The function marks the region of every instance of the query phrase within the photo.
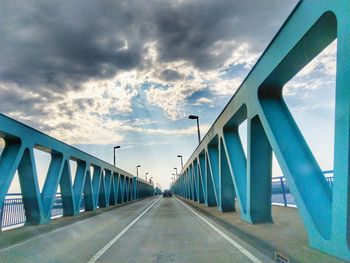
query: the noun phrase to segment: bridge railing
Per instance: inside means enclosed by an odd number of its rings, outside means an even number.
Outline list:
[[[55,210],[56,194],[60,185],[63,216],[71,216],[79,214],[83,203],[85,211],[91,211],[100,207],[104,207],[145,197],[153,194],[153,184],[136,177],[125,171],[73,147],[12,119],[0,113],[0,136],[6,143],[0,158],[0,207],[6,202],[6,198],[10,186],[17,170],[20,187],[26,224],[41,224],[50,220],[53,213],[59,213]],[[42,190],[40,191],[38,182],[37,165],[34,156],[34,149],[46,152],[51,156],[50,164],[47,173]],[[77,166],[73,182],[70,161],[76,162]],[[12,209],[20,209],[16,205],[17,199],[13,204]]]
[[[173,187],[176,193],[190,199],[205,203],[210,206],[217,206],[220,211],[235,211],[234,197],[237,196],[241,219],[253,224],[265,222],[272,222],[271,199],[272,153],[274,153],[298,206],[302,220],[308,233],[309,244],[313,247],[350,261],[349,241],[350,237],[350,83],[350,6],[348,1],[305,0],[300,1],[215,122],[186,163]],[[289,81],[334,40],[337,40],[334,154],[334,171],[333,192],[324,176],[318,163],[283,98],[283,87]],[[239,134],[239,126],[247,120],[247,154],[245,154]]]
[[[23,201],[22,194],[20,193],[9,193],[6,197],[0,209],[0,231],[4,229],[8,229],[11,227],[24,225],[26,223],[26,219]],[[63,216],[63,208],[62,197],[59,192],[56,196],[51,212],[51,219],[61,216]],[[82,196],[80,208],[80,212],[85,211],[84,197]]]
[[[271,200],[272,204],[274,204],[286,206],[297,207],[296,201],[295,200],[290,190],[287,182],[285,178],[285,177],[280,176],[282,177],[276,177],[272,178]],[[324,171],[323,173],[328,176],[325,177],[331,189],[333,188],[333,182],[334,178],[333,176],[329,176],[329,174],[333,174],[333,171]]]

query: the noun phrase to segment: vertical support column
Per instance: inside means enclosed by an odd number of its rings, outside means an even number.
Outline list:
[[[133,200],[133,178],[130,178],[129,181],[129,201]]]
[[[116,174],[116,178],[115,179],[117,192],[116,197],[117,195],[117,204],[123,203],[122,202],[122,193],[121,178],[121,174],[117,173],[119,174]]]
[[[99,167],[94,167],[94,175],[96,171],[97,174],[100,174],[100,181],[98,195],[98,204],[100,208],[108,206],[107,205],[107,195],[105,177],[105,171],[103,170]],[[97,207],[97,204],[96,205]]]
[[[180,178],[181,180],[181,194],[183,198],[186,198],[186,194],[185,181],[185,176],[186,172],[184,171],[181,176]]]
[[[63,165],[64,163],[62,154],[54,152],[52,152],[51,155],[51,160],[44,185],[41,195],[41,200],[42,198],[44,216],[46,221],[50,221],[51,219],[51,212],[56,196],[57,190],[61,175],[62,175]]]
[[[188,186],[188,167],[185,171],[184,176],[184,182],[185,198],[188,199],[189,199]]]
[[[24,148],[21,144],[19,139],[5,139],[5,147],[1,156],[0,161],[0,206],[2,206],[14,176],[17,168],[21,159],[23,154]]]
[[[198,180],[199,182],[198,175],[198,165],[197,160],[194,160],[193,164],[192,164],[193,186],[193,201],[198,201],[198,195],[199,187]]]
[[[220,137],[219,146],[219,185],[220,183],[219,191],[218,195],[220,195],[220,199],[219,197],[220,202],[218,207],[221,212],[224,212],[235,211],[235,191],[233,183],[231,174],[229,169],[228,162],[223,145],[222,139]]]
[[[245,218],[248,222],[253,223],[272,222],[271,207],[271,189],[272,167],[272,151],[271,147],[261,123],[259,117],[255,116],[254,118],[248,120],[248,166],[247,175],[248,179],[247,183],[248,189],[248,209]]]
[[[127,202],[124,199],[125,183],[125,176],[121,174],[119,174],[120,178],[119,181],[120,179],[120,189],[121,203]]]
[[[110,182],[110,186],[109,203],[111,205],[115,205],[116,203],[116,189],[114,180],[115,180],[114,172],[112,170],[110,176],[111,177]]]
[[[104,175],[105,187],[105,191],[106,205],[104,206],[108,207],[110,205],[110,201],[111,185],[111,179],[112,181],[111,171],[105,169],[104,171],[105,177]]]
[[[101,174],[101,169],[94,169],[94,171],[92,181],[93,198],[94,200],[94,209],[96,209],[98,202],[99,204],[99,199],[101,183],[101,178],[102,172]]]
[[[137,194],[137,177],[133,177],[133,198],[135,201]]]
[[[184,197],[184,188],[183,183],[184,175],[183,173],[181,174],[179,180],[180,178],[179,191],[179,195],[183,197]]]
[[[200,154],[198,158],[199,162],[198,161],[198,166],[199,184],[199,203],[205,203],[205,187],[204,187],[206,183],[205,176],[205,156],[204,154]]]
[[[191,198],[190,189],[190,184],[189,171],[189,167],[186,171],[186,183],[187,195],[187,199],[190,199]]]
[[[128,202],[129,201],[128,197],[129,197],[128,193],[129,195],[129,177],[127,176],[125,176],[125,180],[124,193],[124,202]]]
[[[194,178],[193,169],[194,171],[193,166],[193,164],[191,164],[189,169],[189,173],[190,189],[190,198],[193,202],[195,199],[195,185]]]
[[[76,172],[74,185],[73,187],[74,191],[75,207],[75,215],[80,213],[80,207],[82,198],[82,194],[85,181],[85,176],[87,168],[87,163],[79,160],[77,162],[77,168]]]
[[[245,154],[241,140],[239,134],[238,129],[240,121],[236,121],[230,126],[225,127],[223,132],[224,136],[221,142],[227,159],[230,172],[235,188],[235,194],[237,195],[240,208],[240,217],[244,220],[247,209],[247,162]],[[245,118],[246,114],[246,110],[243,106],[240,111],[242,113],[241,120]]]
[[[350,51],[350,31],[349,27],[350,21],[349,15],[350,9],[346,3],[346,8],[342,8],[341,16],[338,17],[338,21],[343,21],[338,23],[337,59],[336,92],[335,123],[334,170],[332,213],[331,238],[331,244],[323,244],[323,249],[331,253],[336,253],[349,260],[350,256],[349,243],[350,245]],[[317,243],[313,241],[311,243]],[[320,246],[320,244],[315,245]]]
[[[113,182],[115,191],[115,204],[118,204],[118,192],[119,188],[118,190],[119,185],[117,184],[119,184],[119,180],[118,173],[114,172],[112,174],[113,178]]]
[[[216,206],[216,200],[214,186],[212,178],[210,165],[209,160],[208,151],[206,154],[206,183],[207,181],[206,188],[206,200],[205,204],[208,206]]]
[[[46,222],[43,212],[43,209],[38,185],[36,169],[34,157],[33,150],[32,148],[27,148],[24,152],[22,159],[18,167],[18,173],[21,190],[22,194],[23,202],[26,218],[26,224],[41,224]]]
[[[63,169],[62,174],[60,180],[61,196],[62,200],[63,212],[63,216],[70,216],[74,215],[75,201],[74,197],[73,184],[71,179],[71,175],[70,168],[69,160],[65,160]]]
[[[85,211],[92,211],[96,209],[96,206],[93,197],[92,182],[91,175],[89,167],[88,168],[85,176],[84,191],[83,189],[84,195]]]

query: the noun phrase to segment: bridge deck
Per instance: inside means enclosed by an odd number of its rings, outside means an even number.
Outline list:
[[[298,210],[294,208],[279,206],[272,206],[272,211],[274,224],[267,223],[254,225],[246,223],[240,219],[239,206],[236,202],[236,212],[227,212],[223,213],[218,211],[217,207],[208,207],[202,204],[196,202],[180,198],[184,201],[196,209],[201,211],[207,216],[224,225],[228,229],[240,238],[270,257],[274,257],[276,251],[287,257],[292,262],[302,262],[315,263],[324,262],[331,263],[346,262],[309,247],[307,241],[307,233],[302,223]]]
[[[3,262],[89,262],[92,258],[98,262],[234,262],[249,262],[249,257],[261,262],[271,261],[255,249],[241,240],[201,213],[196,214],[182,202],[174,198],[162,198],[158,196],[145,199],[69,225],[36,236],[0,250],[0,257]]]

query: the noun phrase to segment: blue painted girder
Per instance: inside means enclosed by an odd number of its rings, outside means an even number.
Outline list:
[[[250,223],[271,222],[271,176],[272,150],[275,155],[297,204],[303,222],[308,233],[309,244],[313,247],[346,260],[350,260],[349,242],[350,238],[349,180],[350,168],[350,32],[350,0],[303,0],[298,4],[267,48],[233,97],[224,109],[185,165],[173,187],[176,193],[190,199],[193,182],[187,178],[194,168],[200,177],[202,190],[206,205],[217,205],[221,211],[234,211],[234,195],[238,200],[241,218]],[[332,191],[312,153],[283,99],[282,94],[283,86],[335,39],[337,39],[337,46],[334,157],[334,183]],[[245,156],[238,133],[238,126],[247,119],[247,156]]]
[[[47,222],[51,219],[51,212],[59,184],[61,191],[64,216],[72,216],[80,213],[80,205],[83,197],[86,211],[92,211],[98,207],[104,207],[141,198],[152,195],[154,190],[153,185],[139,178],[134,177],[129,173],[40,132],[16,121],[0,113],[0,138],[5,139],[5,147],[0,158],[0,208],[3,203],[16,171],[18,171],[18,175],[26,218],[26,224],[41,224]],[[34,154],[34,148],[51,154],[51,160],[42,191],[40,193]],[[76,161],[77,165],[74,183],[71,176],[70,160]]]

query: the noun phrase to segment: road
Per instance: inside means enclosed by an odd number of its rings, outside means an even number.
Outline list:
[[[272,261],[199,212],[188,206],[177,198],[164,198],[157,196],[139,201],[78,222],[35,237],[4,249],[0,250],[0,262],[117,262],[160,262],[247,262],[268,262]]]

